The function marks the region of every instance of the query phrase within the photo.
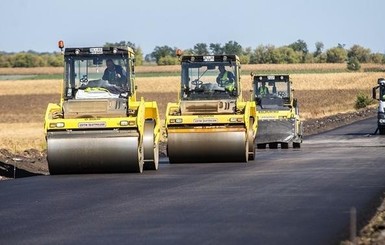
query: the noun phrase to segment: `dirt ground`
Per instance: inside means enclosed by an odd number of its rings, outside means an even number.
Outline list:
[[[19,178],[40,175],[48,175],[49,173],[46,158],[46,151],[39,151],[35,149],[30,149],[26,150],[20,154],[15,154],[7,149],[0,149],[0,180],[6,180],[10,181],[15,178]],[[362,109],[353,113],[339,114],[318,119],[306,120],[304,123],[304,135],[306,136],[323,132],[348,124],[371,117],[376,115],[376,109]],[[378,208],[378,212],[367,225],[360,231],[360,235],[355,244],[367,245],[372,244],[385,244],[385,201],[382,206]],[[161,141],[160,150],[160,155],[165,156],[166,154],[165,149],[166,143]],[[344,245],[353,244],[348,241],[344,241],[340,243]],[[372,133],[374,133],[376,129],[374,124]]]

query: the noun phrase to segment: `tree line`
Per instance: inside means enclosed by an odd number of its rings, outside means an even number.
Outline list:
[[[247,47],[243,47],[235,41],[229,41],[223,45],[219,43],[198,43],[189,49],[183,50],[183,54],[188,54],[201,55],[210,54],[214,55],[219,54],[234,54],[238,55],[242,64],[282,64],[305,63],[342,63],[346,62],[351,69],[355,70],[359,69],[361,63],[370,63],[385,64],[385,54],[379,53],[372,53],[370,49],[356,44],[347,49],[344,44],[339,44],[334,47],[325,50],[323,42],[315,42],[315,52],[309,52],[307,43],[300,39],[288,45],[277,47],[273,45],[260,45],[255,48]],[[32,51],[27,52],[11,53],[0,52],[0,67],[59,67],[64,65],[62,56],[59,52],[49,53],[39,53]],[[168,46],[156,46],[152,52],[144,56],[140,46],[128,41],[123,41],[114,43],[105,43],[104,46],[116,46],[114,47],[127,46],[133,48],[136,54],[136,64],[141,66],[144,62],[149,63],[155,63],[158,65],[174,65],[179,63],[176,53],[177,48]]]

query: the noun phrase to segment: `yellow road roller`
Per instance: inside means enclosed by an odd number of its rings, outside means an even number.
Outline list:
[[[303,130],[302,123],[300,119],[298,102],[293,96],[293,91],[291,87],[292,82],[290,80],[289,75],[257,75],[251,74],[253,89],[252,100],[256,102],[257,106],[258,130],[256,138],[256,144],[258,149],[264,149],[267,145],[272,149],[277,149],[279,144],[283,149],[287,149],[291,143],[293,148],[300,148],[302,141]]]
[[[47,145],[47,160],[50,174],[93,173],[141,172],[145,169],[158,170],[160,126],[157,102],[145,102],[143,98],[137,101],[136,94],[134,62],[135,58],[133,50],[129,47],[96,47],[64,48],[64,43],[60,40],[59,47],[64,55],[64,77],[62,86],[60,103],[49,103],[46,111],[44,127]]]
[[[167,137],[167,153],[170,163],[221,162],[246,162],[255,158],[255,151],[254,142],[257,126],[255,103],[251,101],[243,101],[240,79],[240,65],[239,58],[235,55],[182,55],[178,52],[181,63],[181,83],[178,95],[178,102],[168,103],[166,113],[165,122]]]

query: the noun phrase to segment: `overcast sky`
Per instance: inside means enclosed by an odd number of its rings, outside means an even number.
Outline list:
[[[166,45],[183,49],[192,48],[197,43],[217,43],[224,44],[229,41],[236,41],[244,47],[255,48],[260,45],[273,45],[277,47],[290,44],[300,39],[306,42],[310,51],[315,51],[315,42],[324,42],[325,50],[343,43],[347,49],[356,43],[375,52],[385,53],[385,31],[384,23],[385,0],[211,0],[108,0],[104,1],[84,0],[0,0],[0,51],[15,52],[33,50],[38,52],[57,51],[57,41],[61,39],[65,41],[66,46],[100,46],[108,42],[130,41],[141,47],[144,54],[151,53],[155,47]]]

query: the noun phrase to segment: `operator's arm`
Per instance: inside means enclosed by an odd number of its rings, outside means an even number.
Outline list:
[[[229,72],[229,78],[230,82],[235,82],[235,77],[233,73],[231,72]]]
[[[104,80],[108,80],[107,69],[105,69],[102,79]]]
[[[216,81],[219,85],[220,84],[220,80],[221,74],[218,74],[217,79],[216,77]]]
[[[118,79],[121,83],[125,83],[127,78],[126,75],[126,73],[124,69],[120,66],[117,66],[120,68],[117,68],[117,72],[120,76],[120,78]]]

